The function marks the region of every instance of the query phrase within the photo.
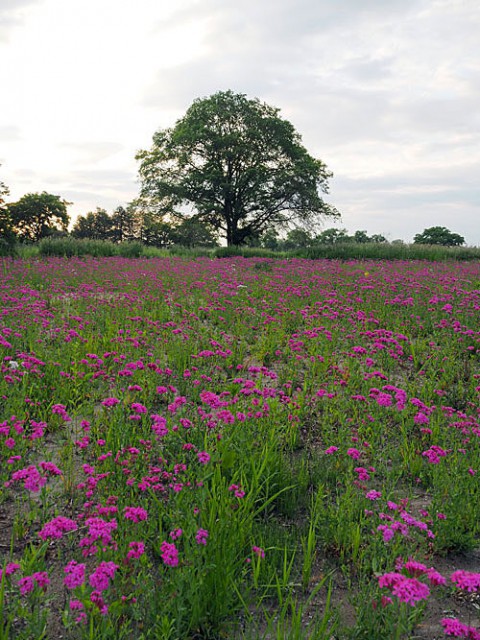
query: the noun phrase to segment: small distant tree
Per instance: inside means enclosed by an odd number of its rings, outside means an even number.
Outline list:
[[[356,230],[353,236],[353,241],[357,243],[367,243],[371,240],[370,239],[366,231],[364,230]]]
[[[4,198],[10,194],[8,187],[0,180],[0,252],[2,249],[6,251],[14,246],[15,239],[15,235],[13,230],[11,218]]]
[[[104,208],[97,208],[95,212],[89,212],[84,216],[79,216],[76,221],[72,230],[72,236],[81,239],[91,239],[109,241],[115,240],[114,233],[114,221]]]
[[[134,240],[135,236],[135,223],[134,214],[131,209],[120,206],[117,207],[113,213],[112,218],[111,239],[115,242],[124,242]]]
[[[351,240],[347,233],[346,229],[329,228],[325,230],[316,236],[315,242],[321,244],[333,244],[347,242]]]
[[[95,215],[92,211],[83,216],[79,216],[76,220],[72,229],[71,234],[74,238],[81,239],[95,239]]]
[[[261,239],[261,246],[266,249],[275,250],[279,248],[279,235],[277,231],[273,228],[269,228],[262,234]]]
[[[43,238],[50,236],[67,234],[67,229],[69,221],[69,216],[67,212],[67,205],[71,204],[60,197],[46,192],[26,194],[16,202],[6,205],[13,229],[19,240],[23,242],[37,242]]]
[[[376,243],[386,243],[387,241],[387,239],[381,234],[374,234],[369,238],[369,242]]]
[[[427,228],[420,234],[416,234],[414,238],[414,244],[424,244],[450,246],[460,246],[465,244],[465,239],[460,235],[452,232],[445,227],[439,226]]]
[[[289,231],[283,244],[283,247],[287,250],[302,249],[310,247],[312,245],[313,239],[310,233],[303,229],[297,228]]]
[[[172,228],[171,235],[173,243],[190,248],[201,246],[202,247],[211,247],[218,246],[212,229],[203,222],[194,217],[184,219],[179,225]]]

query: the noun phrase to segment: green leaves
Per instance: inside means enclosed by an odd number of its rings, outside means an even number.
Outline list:
[[[244,95],[226,91],[195,101],[174,128],[158,131],[154,136],[151,151],[139,151],[136,158],[140,161],[141,197],[149,199],[160,213],[187,217],[185,206],[195,209],[198,220],[215,226],[226,238],[228,244],[239,245],[273,227],[284,227],[301,223],[312,225],[321,216],[337,215],[335,211],[324,202],[319,192],[327,193],[330,174],[323,162],[310,156],[301,143],[301,138],[291,123],[279,117],[279,110],[255,99],[251,100]]]
[[[45,237],[59,233],[66,233],[69,220],[69,216],[66,208],[69,203],[57,196],[43,191],[41,194],[35,193],[26,194],[16,202],[6,205],[13,229],[20,240],[28,242],[35,242]]]

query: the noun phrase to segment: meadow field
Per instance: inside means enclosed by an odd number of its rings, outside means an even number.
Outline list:
[[[5,258],[0,266],[0,640],[48,638],[170,640],[229,638],[302,640],[480,638],[480,262],[377,261],[199,257],[117,258]]]

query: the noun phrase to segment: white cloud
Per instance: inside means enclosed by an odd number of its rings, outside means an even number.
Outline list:
[[[0,70],[6,92],[0,103],[1,179],[10,186],[13,199],[28,191],[48,189],[76,202],[71,213],[81,213],[101,205],[111,209],[137,195],[135,151],[149,146],[155,129],[173,125],[195,98],[229,88],[278,106],[301,134],[306,148],[325,161],[334,172],[329,199],[345,214],[343,224],[351,230],[362,228],[407,239],[435,222],[453,228],[473,243],[480,244],[477,178],[480,162],[480,52],[478,48],[480,4],[450,0],[275,0],[244,0],[241,4],[228,0],[125,0],[119,3],[114,0],[4,0],[0,9]]]

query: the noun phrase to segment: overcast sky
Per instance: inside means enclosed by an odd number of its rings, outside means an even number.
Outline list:
[[[293,123],[309,153],[323,160],[334,174],[327,199],[342,212],[342,221],[334,226],[408,240],[428,226],[443,225],[464,236],[469,244],[480,246],[480,2],[476,0],[148,0],[0,0],[0,179],[10,187],[12,202],[26,193],[48,191],[75,203],[68,208],[72,218],[101,206],[110,211],[138,196],[136,151],[150,146],[155,130],[173,125],[195,99],[229,88],[281,108],[281,115]]]

